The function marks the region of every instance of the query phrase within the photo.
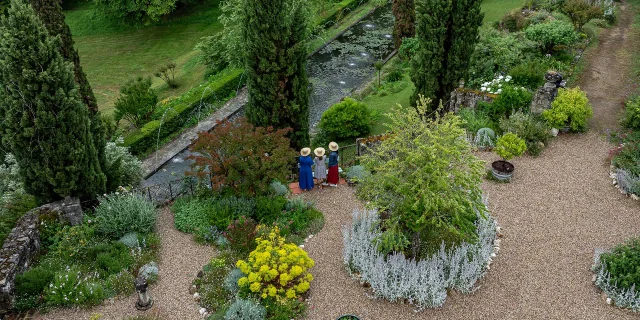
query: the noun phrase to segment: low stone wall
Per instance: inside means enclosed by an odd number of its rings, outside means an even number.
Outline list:
[[[75,225],[82,223],[83,215],[79,200],[71,198],[65,200],[44,205],[29,211],[19,220],[6,239],[0,251],[0,315],[5,314],[11,310],[15,299],[14,295],[15,291],[15,279],[17,275],[22,273],[28,269],[31,263],[40,250],[40,236],[39,232],[40,216],[44,214],[57,216],[60,221],[68,224]]]

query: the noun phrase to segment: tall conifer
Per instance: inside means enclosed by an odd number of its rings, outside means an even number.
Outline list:
[[[479,33],[478,29],[482,24],[484,15],[481,11],[481,0],[416,0],[416,13],[417,19],[416,30],[419,46],[416,55],[412,60],[412,67],[411,78],[416,87],[411,100],[414,106],[420,94],[432,100],[431,108],[435,109],[442,100],[443,104],[448,101],[451,93],[457,86],[460,80],[466,78],[469,61],[478,40]]]
[[[3,143],[14,155],[19,163],[27,192],[34,195],[42,202],[52,201],[67,196],[90,198],[105,191],[105,177],[101,170],[96,149],[90,131],[91,127],[89,110],[81,101],[74,78],[72,64],[65,61],[60,52],[60,37],[50,37],[44,25],[37,17],[31,6],[20,0],[12,0],[7,16],[3,18],[0,30],[0,127]]]
[[[304,0],[244,0],[243,23],[243,35],[246,53],[245,58],[249,99],[246,109],[248,121],[256,126],[282,128],[291,127],[293,130],[290,136],[292,146],[297,149],[309,144],[309,103],[308,80],[306,72],[307,50],[306,40],[308,35],[307,18],[308,3]]]

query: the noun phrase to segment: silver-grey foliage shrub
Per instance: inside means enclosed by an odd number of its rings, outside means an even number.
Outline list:
[[[116,193],[99,198],[100,203],[95,210],[96,231],[100,234],[114,239],[118,239],[128,233],[135,232],[142,234],[146,234],[151,232],[155,224],[156,218],[156,210],[154,204],[150,202],[140,195],[135,193]]]
[[[108,177],[113,180],[110,184],[116,184],[115,187],[120,186],[138,186],[142,180],[143,176],[142,163],[139,159],[130,153],[128,147],[123,146],[124,141],[122,137],[120,137],[114,142],[107,142],[105,149],[105,161],[106,167],[104,170],[108,173]]]
[[[4,203],[11,200],[15,196],[20,194],[24,194],[24,190],[23,186],[22,179],[19,172],[20,168],[15,157],[11,154],[6,154],[4,161],[0,163],[0,202]]]
[[[616,179],[619,187],[626,193],[640,195],[640,176],[637,176],[630,172],[626,170],[618,168],[616,171]]]
[[[288,196],[290,192],[288,186],[285,185],[280,182],[281,181],[274,180],[270,185],[270,187],[276,195],[281,196]]]
[[[607,251],[600,249],[596,249],[594,255],[594,264],[592,268],[596,276],[595,285],[601,289],[612,301],[616,306],[629,309],[635,312],[640,311],[640,292],[636,291],[635,285],[628,289],[618,288],[616,283],[612,283],[610,275],[607,270],[606,265],[602,264],[600,256]]]
[[[118,241],[130,248],[135,248],[139,247],[139,242],[138,233],[134,232],[130,232],[121,237]]]
[[[464,243],[453,249],[446,249],[443,243],[439,251],[429,258],[418,261],[406,258],[402,253],[394,253],[386,257],[378,252],[375,240],[380,234],[378,213],[374,211],[361,211],[355,210],[353,216],[353,225],[343,228],[344,246],[343,259],[348,271],[358,277],[360,281],[369,283],[376,297],[383,298],[394,302],[406,299],[411,303],[417,305],[419,309],[440,307],[445,303],[448,288],[467,293],[474,291],[476,281],[484,275],[494,250],[493,243],[496,237],[496,223],[487,213],[485,218],[479,216],[476,225],[479,240],[474,244]]]
[[[474,142],[475,147],[486,148],[491,148],[495,146],[496,135],[494,131],[495,130],[493,130],[489,128],[482,128],[477,131]]]
[[[351,167],[346,170],[346,177],[350,180],[355,182],[360,181],[361,181],[371,175],[371,171],[370,173],[365,167],[360,165],[356,165]]]
[[[245,276],[245,275],[240,269],[236,268],[230,271],[227,275],[224,280],[224,285],[225,289],[226,289],[233,294],[237,294],[239,290],[238,281],[241,278]]]
[[[227,320],[264,320],[266,317],[266,309],[259,304],[250,300],[238,299],[229,307],[226,313],[224,319]]]

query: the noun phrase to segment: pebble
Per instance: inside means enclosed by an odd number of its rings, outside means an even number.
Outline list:
[[[200,308],[199,313],[202,315],[204,315],[206,312],[207,311],[206,308]]]

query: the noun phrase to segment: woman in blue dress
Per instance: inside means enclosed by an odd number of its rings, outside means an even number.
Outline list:
[[[313,175],[312,171],[313,159],[309,156],[311,152],[311,148],[303,148],[300,153],[299,162],[300,174],[299,181],[300,189],[304,191],[311,190],[314,186]]]

